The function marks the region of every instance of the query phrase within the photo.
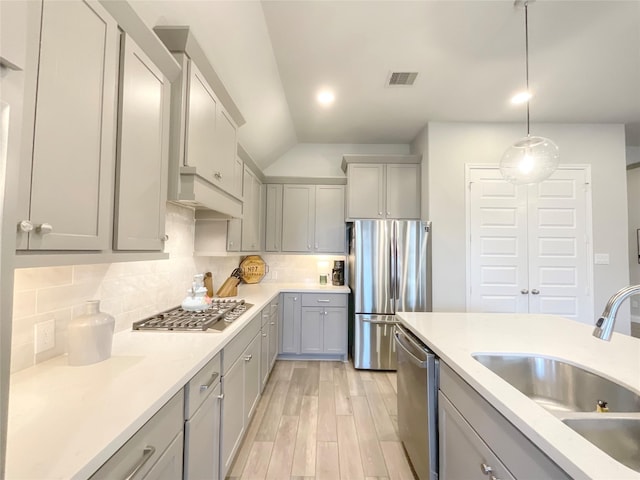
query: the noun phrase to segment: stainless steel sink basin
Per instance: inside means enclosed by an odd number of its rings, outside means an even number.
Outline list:
[[[548,410],[554,412],[595,412],[598,400],[606,401],[610,412],[640,412],[640,396],[632,391],[598,375],[578,367],[558,360],[537,356],[498,355],[490,354],[474,354],[474,358],[524,394]]]
[[[602,415],[596,415],[592,418],[581,418],[563,419],[564,423],[586,439],[616,460],[632,469],[640,472],[640,418],[609,418],[610,413]]]

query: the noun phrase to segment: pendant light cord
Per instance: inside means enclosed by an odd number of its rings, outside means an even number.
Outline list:
[[[525,20],[525,59],[526,91],[530,97],[529,82],[529,46],[528,23],[528,3],[527,1],[524,2]],[[526,105],[527,125],[527,136],[530,137],[530,98],[529,98]]]

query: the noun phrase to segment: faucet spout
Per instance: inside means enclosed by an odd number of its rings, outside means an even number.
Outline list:
[[[620,306],[628,297],[638,294],[640,294],[640,285],[633,285],[623,288],[611,296],[601,316],[596,322],[595,327],[592,335],[603,340],[609,341],[612,335],[617,313]]]

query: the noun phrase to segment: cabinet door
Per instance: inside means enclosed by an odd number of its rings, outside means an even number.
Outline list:
[[[441,392],[438,399],[439,445],[439,478],[443,480],[455,480],[460,479],[483,478],[491,475],[502,480],[514,478],[507,469],[443,394]]]
[[[227,225],[227,251],[240,251],[241,245],[242,219],[229,219]]]
[[[131,38],[123,33],[121,49],[119,124],[116,193],[116,213],[114,239],[114,248],[120,250],[162,250],[164,242],[167,189],[169,107],[170,95],[170,83]]]
[[[283,302],[283,307],[280,332],[280,353],[300,353],[300,328],[301,306],[301,298],[300,294],[294,293],[285,293],[282,298]]]
[[[213,184],[232,194],[234,193],[235,182],[234,175],[236,159],[237,145],[236,127],[235,124],[227,112],[218,103],[216,117],[216,127],[215,138],[216,142],[215,157],[215,165],[217,169],[213,173]]]
[[[195,64],[190,62],[188,111],[185,160],[186,165],[196,168],[198,174],[209,181],[214,182],[214,174],[218,169],[213,157],[216,147],[216,139],[215,135],[217,115],[217,99],[204,77]]]
[[[347,346],[347,311],[343,308],[326,308],[325,311],[323,325],[323,352],[330,354],[346,354]]]
[[[167,449],[144,477],[144,480],[183,480],[183,435],[181,431],[176,437]],[[190,478],[199,478],[197,477],[187,477]],[[216,478],[214,477],[206,477],[209,478]]]
[[[420,219],[420,166],[416,164],[386,164],[386,207],[385,214],[387,218],[402,219]]]
[[[316,186],[315,215],[315,237],[314,250],[319,253],[343,253],[345,250],[346,235],[344,213],[344,186],[322,185]]]
[[[270,330],[268,324],[267,324],[262,327],[262,329],[260,333],[261,341],[260,368],[261,384],[260,391],[264,390],[265,385],[266,385],[270,370],[270,360],[269,353],[270,337]]]
[[[272,303],[272,309],[273,309],[268,326],[269,330],[269,344],[268,367],[268,371],[271,371],[276,360],[278,352],[279,326],[279,303]]]
[[[243,186],[243,208],[242,231],[242,238],[241,247],[242,251],[250,251],[253,249],[252,244],[254,244],[253,239],[255,235],[254,218],[257,212],[254,212],[254,205],[253,198],[254,192],[255,176],[251,170],[246,166],[244,167]]]
[[[111,235],[115,147],[117,63],[118,59],[118,32],[116,23],[97,1],[44,2],[42,18],[36,113],[31,178],[30,221],[38,227],[30,235],[28,249],[77,250],[100,250],[109,248]]]
[[[266,185],[266,206],[265,239],[265,251],[272,252],[277,252],[281,250],[282,228],[283,189],[283,185]]]
[[[260,395],[261,389],[261,336],[259,332],[254,338],[245,351],[242,358],[244,362],[244,412],[245,426],[247,426],[256,406]]]
[[[184,470],[185,478],[199,479],[218,478],[219,465],[220,401],[220,386],[219,383],[196,412],[185,424]]]
[[[240,356],[233,365],[222,378],[222,386],[224,395],[222,409],[221,438],[221,478],[225,478],[226,474],[232,463],[235,452],[242,438],[244,431],[244,357]]]
[[[300,349],[301,353],[323,353],[323,325],[326,309],[319,307],[303,307],[301,319],[301,332]]]
[[[347,194],[347,217],[353,219],[377,219],[384,218],[384,200],[385,196],[384,191],[385,186],[384,177],[384,165],[380,164],[349,164],[347,172],[348,181]]]
[[[311,252],[313,249],[314,227],[315,197],[315,186],[311,185],[283,185],[282,244],[282,251],[291,252]]]
[[[244,165],[243,161],[236,155],[234,163],[233,176],[233,185],[234,183],[232,194],[239,198],[242,198],[243,179],[243,175]]]

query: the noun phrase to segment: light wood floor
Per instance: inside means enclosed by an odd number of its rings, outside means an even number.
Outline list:
[[[277,361],[227,479],[263,479],[392,480],[415,480],[406,458],[397,432],[396,373],[354,370],[352,363],[295,361]]]

